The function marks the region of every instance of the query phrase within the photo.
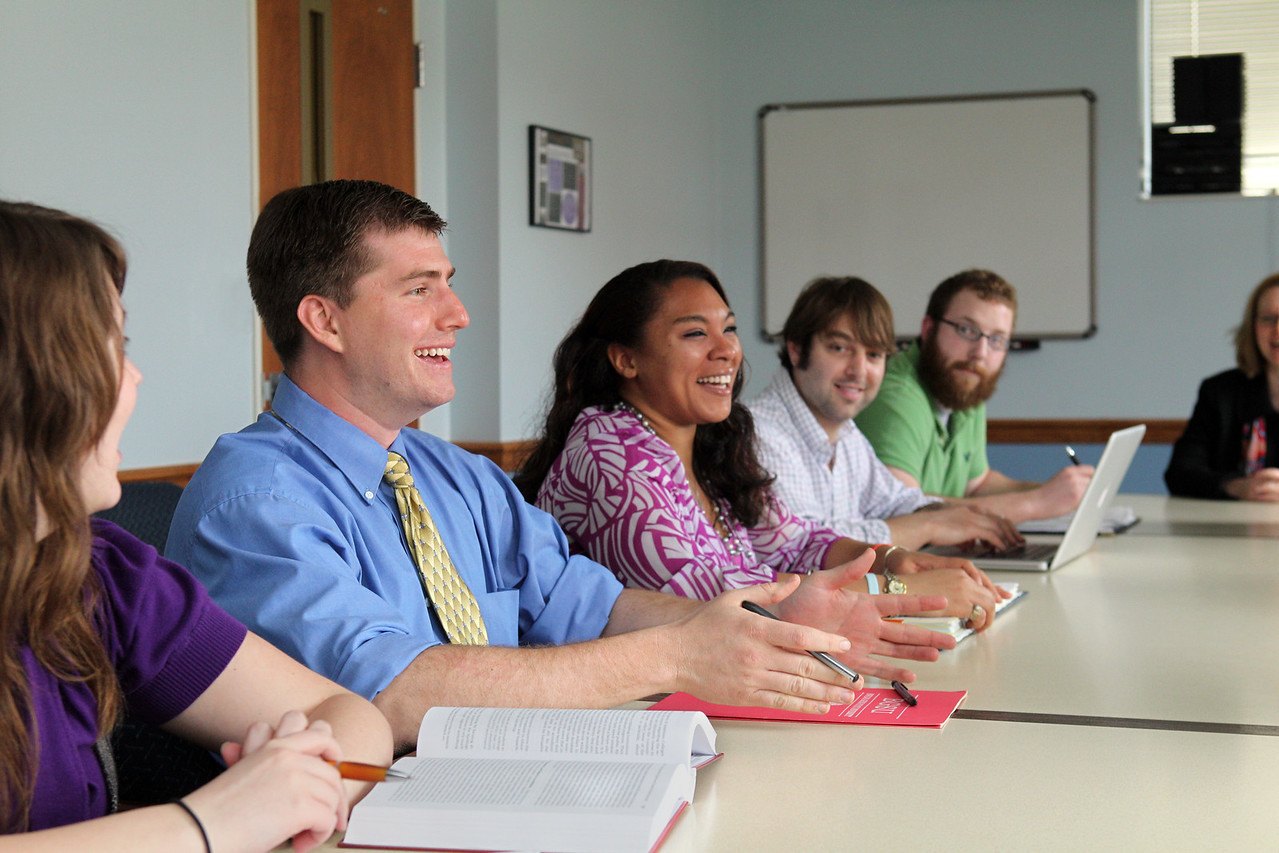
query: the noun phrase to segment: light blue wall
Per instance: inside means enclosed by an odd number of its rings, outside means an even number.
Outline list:
[[[665,256],[698,258],[714,265],[720,262],[714,164],[718,130],[716,119],[720,69],[715,47],[715,17],[710,4],[675,0],[604,2],[597,0],[502,0],[498,3],[500,228],[501,336],[500,434],[481,438],[519,439],[534,434],[543,391],[550,386],[550,361],[555,345],[603,283],[629,265]],[[584,235],[528,226],[528,127],[532,123],[592,137],[594,150],[593,231]]]
[[[252,130],[249,2],[134,0],[125,7],[114,3],[18,0],[0,8],[0,196],[60,207],[97,219],[121,238],[131,257],[126,297],[131,355],[145,376],[133,423],[121,442],[126,469],[201,460],[217,434],[240,427],[254,415],[254,314],[243,272],[245,249],[253,221]]]
[[[988,456],[991,466],[998,470],[1014,474],[1020,478],[1035,481],[1047,480],[1067,463],[1062,444],[1034,445],[1019,445],[999,444],[988,446]],[[1144,445],[1139,448],[1121,485],[1121,491],[1150,494],[1166,494],[1167,490],[1162,478],[1171,454],[1171,445]],[[1074,447],[1080,459],[1088,464],[1096,464],[1104,448],[1103,444],[1081,444]]]
[[[460,2],[419,3],[419,31],[434,39],[442,27],[444,97],[438,113],[444,119],[444,193],[424,182],[418,193],[444,212],[450,223],[446,247],[458,271],[455,287],[471,314],[471,326],[460,334],[455,357],[456,398],[445,412],[434,413],[424,425],[458,439],[485,441],[517,439],[532,435],[549,380],[552,350],[598,287],[623,267],[667,254],[718,260],[714,168],[718,79],[713,5],[705,2],[599,2],[592,0],[469,0]],[[537,124],[590,136],[595,144],[593,230],[587,235],[528,227],[528,125]],[[421,158],[436,163],[440,152],[421,145]]]

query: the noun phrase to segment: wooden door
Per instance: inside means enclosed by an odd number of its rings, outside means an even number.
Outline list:
[[[260,202],[264,204],[280,191],[306,183],[337,178],[371,178],[415,194],[414,97],[416,62],[413,38],[412,0],[257,0]],[[264,388],[274,388],[273,379],[283,368],[265,334],[261,340]]]

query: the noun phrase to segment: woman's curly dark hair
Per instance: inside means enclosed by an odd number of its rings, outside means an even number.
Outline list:
[[[515,481],[526,499],[533,502],[554,461],[562,451],[577,416],[588,406],[613,406],[622,401],[620,393],[621,378],[609,360],[607,349],[612,343],[634,348],[640,345],[645,327],[657,312],[663,296],[675,280],[687,278],[708,282],[728,305],[723,287],[713,272],[702,264],[687,261],[659,260],[627,268],[604,285],[590,303],[582,317],[557,347],[554,357],[554,386],[541,434]],[[727,502],[737,520],[749,527],[757,523],[765,509],[772,479],[757,459],[753,418],[738,400],[745,380],[741,370],[733,383],[731,414],[722,422],[698,425],[694,441],[694,475],[711,500]]]

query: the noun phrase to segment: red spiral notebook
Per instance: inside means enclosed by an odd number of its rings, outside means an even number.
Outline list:
[[[826,715],[817,715],[766,708],[719,705],[702,701],[686,693],[675,693],[651,706],[651,710],[701,711],[711,718],[724,719],[897,726],[941,729],[966,696],[966,691],[913,691],[918,704],[911,707],[891,689],[866,688],[859,691],[854,702],[846,705],[833,705]]]

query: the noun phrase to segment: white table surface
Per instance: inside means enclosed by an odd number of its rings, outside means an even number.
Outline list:
[[[966,640],[935,663],[915,664],[920,688],[969,690],[966,707],[999,710],[1279,725],[1279,541],[1264,539],[1136,536],[1129,534],[1099,538],[1089,553],[1051,573],[996,572],[992,578],[1018,582],[1029,594],[998,617],[989,631]]]
[[[1030,593],[987,632],[967,640],[936,663],[915,665],[921,689],[967,689],[961,713],[989,711],[1012,719],[955,718],[941,731],[837,725],[717,721],[722,760],[699,772],[695,802],[682,817],[662,850],[683,851],[904,849],[909,850],[1143,850],[1276,849],[1275,804],[1279,786],[1279,736],[1186,730],[1183,725],[1279,727],[1279,540],[1230,536],[1134,535],[1100,538],[1089,553],[1053,573],[992,573],[996,579],[1018,581]],[[1147,521],[1279,525],[1279,507],[1121,494]]]

